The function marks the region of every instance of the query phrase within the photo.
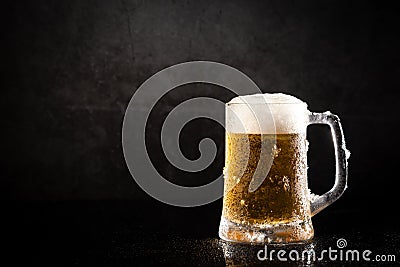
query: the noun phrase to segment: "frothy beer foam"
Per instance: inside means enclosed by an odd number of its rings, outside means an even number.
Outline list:
[[[306,131],[307,115],[307,104],[294,96],[278,93],[270,94],[267,93],[263,94],[256,94],[236,97],[227,103],[226,112],[226,127],[228,132],[254,134],[273,134],[302,133]]]

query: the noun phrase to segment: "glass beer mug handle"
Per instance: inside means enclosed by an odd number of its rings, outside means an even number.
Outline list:
[[[311,198],[311,215],[314,216],[315,215],[338,199],[344,192],[347,187],[348,167],[347,160],[351,153],[346,149],[343,133],[342,127],[338,116],[333,114],[329,112],[319,113],[309,112],[309,124],[325,124],[329,125],[331,130],[335,152],[335,164],[336,166],[335,183],[332,189],[324,194],[320,196],[315,196]]]

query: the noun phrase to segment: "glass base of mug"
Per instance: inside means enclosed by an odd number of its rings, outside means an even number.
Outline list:
[[[224,240],[233,242],[250,243],[295,243],[307,241],[313,238],[314,232],[311,220],[307,221],[265,225],[261,228],[256,226],[244,226],[230,221],[222,217],[221,220],[219,230],[219,237]]]

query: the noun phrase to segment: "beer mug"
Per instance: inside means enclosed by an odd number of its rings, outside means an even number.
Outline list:
[[[347,160],[350,154],[346,148],[341,125],[338,117],[330,112],[320,113],[308,112],[306,103],[292,96],[283,94],[257,94],[237,97],[226,104],[226,145],[224,175],[224,189],[223,208],[219,230],[219,237],[228,241],[258,243],[289,243],[306,241],[313,238],[314,233],[311,218],[336,200],[342,195],[347,186]],[[308,189],[307,174],[307,158],[308,142],[306,138],[306,127],[311,124],[327,124],[331,129],[335,151],[336,173],[334,186],[330,191],[320,196],[312,194]]]

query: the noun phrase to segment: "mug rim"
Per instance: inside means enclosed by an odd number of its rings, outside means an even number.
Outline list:
[[[267,104],[268,105],[299,105],[303,104],[303,105],[307,106],[307,103],[303,102],[291,103],[267,103],[269,102],[261,103],[228,103],[230,102],[226,103],[226,105],[263,105]]]

